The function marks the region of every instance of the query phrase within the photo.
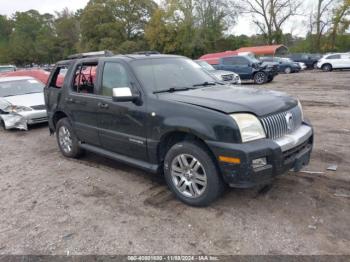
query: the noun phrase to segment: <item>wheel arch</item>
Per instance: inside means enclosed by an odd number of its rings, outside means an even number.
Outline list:
[[[184,142],[185,141],[189,142],[193,142],[197,144],[205,149],[213,159],[215,163],[217,163],[216,158],[213,152],[205,142],[204,138],[197,134],[188,131],[178,130],[173,130],[164,134],[161,138],[157,148],[157,159],[159,163],[163,162],[166,154],[172,146],[180,142]]]
[[[65,112],[61,111],[57,111],[53,114],[52,118],[52,122],[54,130],[54,131],[56,130],[56,126],[59,120],[63,118],[68,118],[68,116]]]

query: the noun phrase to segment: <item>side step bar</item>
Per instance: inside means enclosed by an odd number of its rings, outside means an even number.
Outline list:
[[[159,169],[159,165],[153,165],[141,160],[136,160],[132,158],[122,155],[97,147],[84,143],[80,143],[80,147],[88,151],[93,152],[97,154],[102,155],[106,157],[129,165],[132,166],[142,169],[148,172],[154,173],[158,173]]]

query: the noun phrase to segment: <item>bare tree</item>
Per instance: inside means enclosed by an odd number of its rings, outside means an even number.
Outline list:
[[[253,21],[254,23],[264,35],[266,39],[269,44],[280,42],[282,39],[283,34],[282,31],[284,24],[293,16],[297,15],[301,6],[302,2],[301,0],[245,0],[246,3],[244,7],[245,12],[250,13],[253,17]]]
[[[330,13],[334,0],[318,0],[317,3],[317,9],[315,15],[314,15],[316,31],[315,48],[319,52],[321,48],[321,39],[327,28],[330,25],[331,21],[331,17]]]
[[[342,0],[339,4],[339,6],[334,9],[333,12],[332,24],[331,35],[331,47],[333,51],[335,49],[336,41],[337,36],[339,32],[343,34],[349,24],[349,20],[347,18],[350,14],[350,0]],[[342,25],[344,25],[343,27],[342,29]]]

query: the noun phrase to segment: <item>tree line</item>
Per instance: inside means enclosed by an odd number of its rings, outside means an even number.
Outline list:
[[[41,14],[35,10],[15,13],[9,17],[0,14],[0,63],[13,63],[17,65],[53,63],[73,53],[100,50],[111,50],[117,53],[130,53],[143,50],[156,50],[163,53],[170,53],[179,54],[194,58],[206,53],[228,50],[234,50],[244,46],[271,44],[285,44],[294,52],[313,52],[350,51],[350,36],[349,32],[350,18],[350,0],[313,0],[315,8],[305,9],[303,0],[248,0],[244,1],[232,0],[164,0],[159,4],[151,0],[90,0],[84,9],[73,12],[67,9],[51,14]],[[258,33],[252,36],[243,35],[237,36],[231,31],[240,16],[248,17],[256,26]],[[292,33],[283,33],[284,27],[291,22],[291,18],[305,21],[303,26],[307,29],[307,37],[296,37]]]

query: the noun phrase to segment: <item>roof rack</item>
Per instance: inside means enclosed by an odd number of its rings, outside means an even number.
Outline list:
[[[150,55],[161,54],[161,53],[157,51],[152,50],[150,51],[143,51],[135,52],[132,54],[139,55]]]
[[[81,58],[96,57],[107,57],[114,56],[114,53],[112,51],[106,50],[105,51],[101,51],[91,52],[81,53],[75,54],[68,56],[68,59],[77,59]]]

